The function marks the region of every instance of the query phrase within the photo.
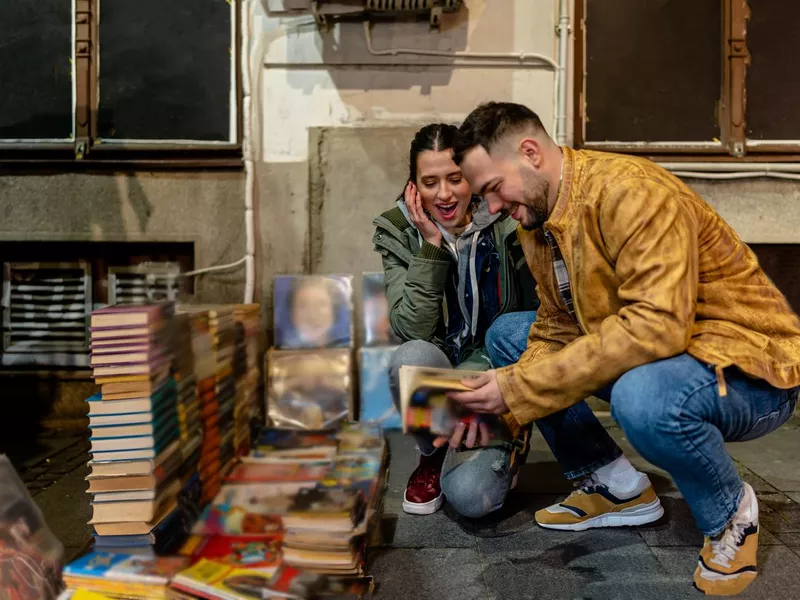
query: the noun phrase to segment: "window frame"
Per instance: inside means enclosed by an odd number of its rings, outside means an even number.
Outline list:
[[[723,3],[722,68],[722,86],[718,103],[718,123],[720,127],[720,142],[673,142],[667,141],[645,142],[586,141],[585,136],[586,115],[587,45],[586,17],[588,0],[574,0],[575,15],[574,20],[573,145],[578,148],[643,155],[657,161],[686,162],[800,162],[800,140],[755,140],[746,138],[746,77],[750,59],[746,33],[751,10],[747,0],[719,0]]]
[[[232,66],[236,116],[233,121],[236,127],[236,140],[227,142],[135,140],[107,141],[99,139],[97,121],[99,109],[98,87],[100,54],[99,36],[100,0],[72,0],[73,122],[72,140],[0,140],[0,170],[16,169],[59,168],[68,167],[72,170],[115,168],[144,168],[161,169],[184,168],[242,168],[244,164],[243,153],[243,102],[241,49],[241,0],[230,0],[233,21]]]

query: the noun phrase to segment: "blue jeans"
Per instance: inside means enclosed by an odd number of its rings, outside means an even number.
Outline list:
[[[441,483],[442,489],[451,506],[462,515],[474,518],[483,516],[501,507],[504,502],[514,475],[510,468],[510,451],[503,447],[489,447],[472,450],[448,451],[442,468]],[[583,477],[617,458],[622,453],[586,404],[583,402],[536,422],[569,479]],[[535,312],[517,312],[499,316],[486,333],[485,340],[487,351],[494,366],[499,367],[515,362],[527,347],[527,336],[535,317]],[[447,368],[452,366],[443,352],[430,342],[417,340],[400,345],[390,364],[390,386],[395,404],[399,408],[399,394],[397,376],[400,366],[409,365]],[[421,453],[428,455],[434,452],[431,436],[415,436]],[[573,440],[583,440],[583,444],[575,444]]]
[[[563,470],[566,478],[572,480],[584,477],[615,460],[623,453],[604,428],[585,401],[538,420],[535,423]],[[499,317],[487,332],[485,341],[488,354],[495,368],[503,367],[517,362],[527,347],[528,334],[534,319],[530,319],[530,312],[507,313]]]
[[[743,493],[743,483],[725,447],[725,442],[745,441],[755,439],[775,430],[794,413],[800,387],[788,390],[777,389],[764,381],[748,377],[733,366],[723,371],[728,395],[720,397],[715,368],[700,362],[686,353],[675,357],[640,366],[626,373],[597,396],[610,401],[612,416],[620,425],[634,448],[646,459],[670,474],[687,502],[700,530],[707,536],[714,536],[723,530],[735,513]],[[573,444],[583,445],[583,438],[575,438]]]

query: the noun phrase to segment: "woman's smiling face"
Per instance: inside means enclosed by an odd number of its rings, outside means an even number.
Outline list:
[[[441,151],[427,150],[420,152],[417,158],[417,179],[415,183],[419,191],[424,209],[429,213],[431,217],[447,230],[462,227],[467,224],[469,206],[471,198],[470,186],[464,177],[460,169],[453,160],[453,153],[451,149]]]

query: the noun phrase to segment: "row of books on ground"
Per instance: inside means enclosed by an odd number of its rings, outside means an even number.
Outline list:
[[[67,566],[63,575],[69,591],[104,593],[117,598],[222,598],[231,600],[274,597],[309,598],[353,593],[357,597],[372,590],[373,581],[364,575],[367,545],[379,528],[382,495],[387,465],[387,448],[381,429],[360,424],[348,424],[333,432],[306,432],[270,429],[263,431],[251,453],[241,459],[227,476],[218,494],[204,511],[177,556],[165,558],[124,553],[95,552]]]
[[[96,547],[112,551],[155,553],[172,547],[218,490],[227,467],[249,450],[251,422],[257,410],[260,355],[253,341],[252,313],[258,314],[258,305],[240,308],[241,318],[250,334],[242,334],[237,354],[235,307],[176,307],[170,302],[138,306],[112,306],[94,312],[91,318],[92,374],[101,391],[88,400],[92,458],[88,490],[91,495]],[[236,384],[243,386],[237,395]]]

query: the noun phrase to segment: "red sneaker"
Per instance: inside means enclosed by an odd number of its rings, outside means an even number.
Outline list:
[[[446,454],[446,450],[440,450],[429,456],[421,456],[419,464],[410,477],[404,494],[403,509],[407,514],[424,515],[433,514],[441,508],[444,500],[440,485],[440,477],[442,465]]]

